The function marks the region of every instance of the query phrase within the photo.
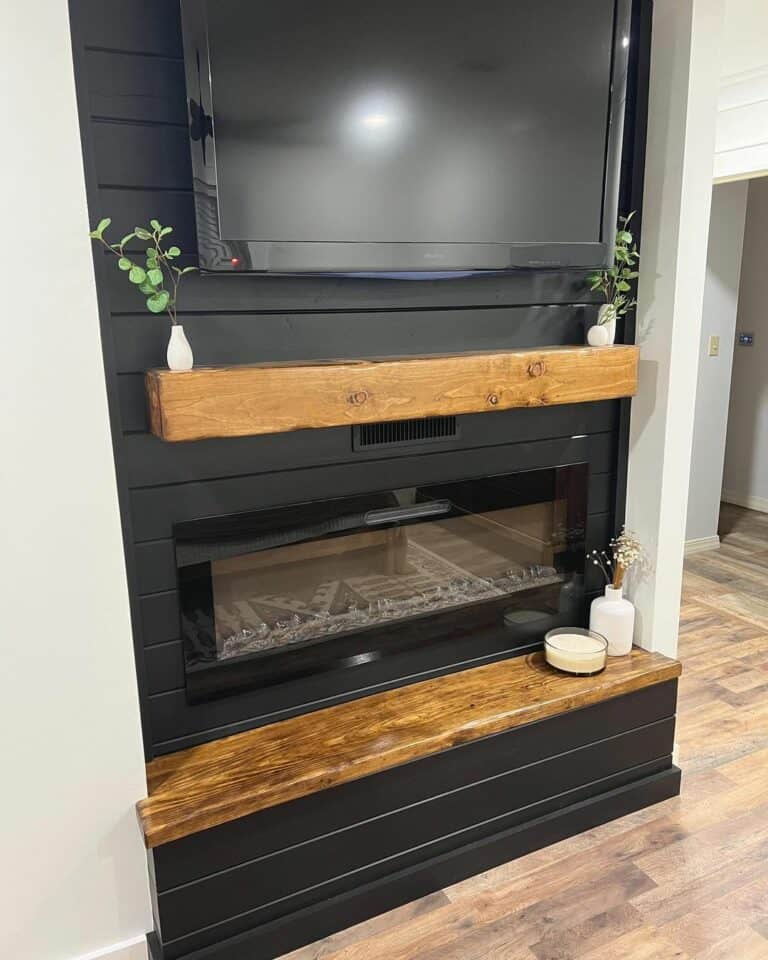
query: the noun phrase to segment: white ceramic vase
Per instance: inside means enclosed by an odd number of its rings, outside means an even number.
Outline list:
[[[623,597],[623,589],[607,585],[604,596],[596,598],[591,604],[589,628],[602,635],[608,642],[607,656],[622,656],[631,653],[634,631],[635,609],[632,603]]]
[[[187,371],[193,368],[193,355],[191,347],[184,332],[183,326],[179,324],[171,325],[171,331],[167,349],[167,362],[168,366],[171,371]]]
[[[613,344],[615,340],[616,324],[616,310],[613,304],[605,303],[599,309],[596,324],[589,328],[587,332],[587,340],[590,346],[603,346]]]

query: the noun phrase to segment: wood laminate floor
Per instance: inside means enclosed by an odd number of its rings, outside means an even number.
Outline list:
[[[682,796],[544,849],[354,927],[288,955],[292,960],[587,960],[768,960],[768,516],[724,504],[721,515],[721,550],[688,558],[683,592],[679,658],[683,661],[678,722],[679,763],[683,770]]]

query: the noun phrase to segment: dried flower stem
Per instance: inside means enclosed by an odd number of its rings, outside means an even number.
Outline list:
[[[586,556],[601,570],[607,583],[618,589],[623,586],[626,573],[634,565],[641,561],[644,555],[643,549],[638,539],[626,529],[622,529],[621,535],[610,542],[609,549],[600,551],[594,550]]]

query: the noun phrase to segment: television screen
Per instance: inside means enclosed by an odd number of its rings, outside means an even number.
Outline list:
[[[615,217],[617,112],[617,89],[610,90],[622,44],[613,0],[485,0],[474,7],[447,0],[390,0],[384,5],[349,0],[184,0],[185,44],[201,262],[207,268],[304,271],[465,270],[598,265],[607,259]]]

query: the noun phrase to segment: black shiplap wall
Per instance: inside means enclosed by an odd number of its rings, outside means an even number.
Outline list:
[[[254,697],[199,707],[192,723],[184,699],[170,523],[157,521],[172,504],[178,517],[256,507],[272,472],[298,477],[307,468],[375,458],[375,454],[352,454],[349,429],[305,431],[300,434],[168,445],[149,436],[142,376],[146,368],[163,365],[168,325],[143,311],[143,301],[104,255],[95,253],[104,352],[124,533],[145,741],[148,757],[254,724]],[[543,272],[422,282],[340,278],[190,277],[180,303],[180,314],[199,364],[442,352],[501,347],[581,343],[597,307],[579,274]],[[196,246],[188,143],[178,0],[70,0],[73,46],[91,221],[111,215],[115,237],[154,217],[175,227],[175,240],[193,264]],[[626,403],[484,415],[496,418],[494,433],[522,445],[585,433],[597,465],[591,537],[598,543],[610,533],[623,508]],[[631,116],[625,146],[622,209],[639,208],[644,135]],[[634,28],[639,31],[651,5],[638,1]],[[632,68],[642,77],[645,65],[642,42]],[[630,112],[637,111],[631,86]]]

